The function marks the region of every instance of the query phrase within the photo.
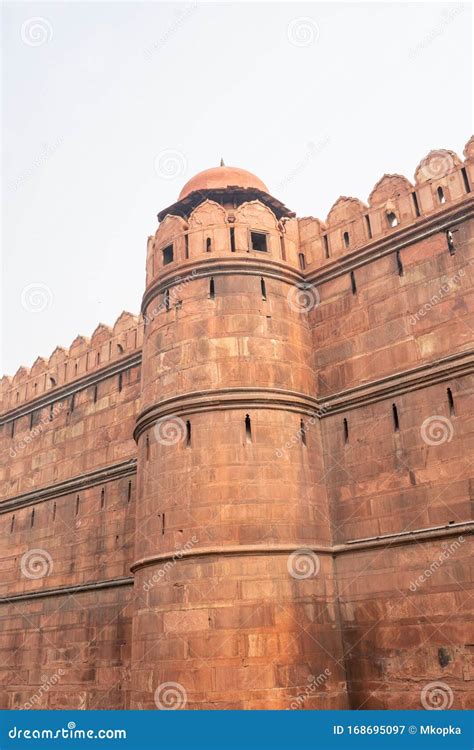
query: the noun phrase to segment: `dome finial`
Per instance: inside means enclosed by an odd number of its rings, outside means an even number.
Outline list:
[[[220,165],[221,167],[225,166],[225,164],[223,159],[221,156]]]

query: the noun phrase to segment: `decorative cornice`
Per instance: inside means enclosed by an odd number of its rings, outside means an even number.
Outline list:
[[[147,408],[138,415],[134,435],[135,441],[145,429],[160,419],[171,415],[177,416],[211,410],[223,410],[245,408],[253,408],[282,409],[299,413],[312,414],[318,409],[318,403],[315,398],[304,394],[283,389],[235,387],[229,388],[194,392],[169,398]]]
[[[61,482],[10,498],[0,502],[0,514],[4,513],[71,493],[77,492],[86,488],[113,481],[135,474],[137,465],[136,459],[128,459],[130,460],[119,463],[97,470],[91,471]]]
[[[55,596],[59,596],[70,595],[78,593],[133,585],[133,577],[123,577],[123,578],[89,582],[81,584],[21,593],[12,595],[7,597],[0,597],[0,604],[6,604],[15,603],[19,601]]]
[[[141,364],[142,353],[140,349],[130,355],[112,363],[98,370],[92,372],[82,378],[55,388],[43,394],[39,397],[6,412],[0,416],[0,425],[10,422],[39,409],[66,398],[86,388],[136,366]]]
[[[446,210],[429,217],[420,217],[416,223],[397,229],[379,239],[374,240],[357,249],[338,258],[319,269],[309,269],[304,275],[304,281],[318,286],[394,252],[400,251],[409,246],[442,231],[447,231],[463,221],[474,217],[474,199],[470,196],[460,204],[446,208]]]
[[[131,566],[132,573],[152,565],[165,563],[170,560],[174,562],[183,559],[219,556],[250,556],[272,554],[288,555],[298,550],[306,549],[321,555],[325,554],[337,557],[338,554],[351,553],[384,547],[397,546],[456,536],[471,535],[474,531],[474,521],[450,525],[393,534],[329,546],[295,543],[291,544],[255,545],[239,545],[174,551],[140,559]],[[0,605],[47,597],[69,595],[85,592],[133,585],[134,577],[122,577],[122,578],[88,582],[81,584],[21,593],[0,597]]]
[[[302,542],[246,545],[230,545],[176,550],[142,558],[132,564],[130,570],[134,573],[141,569],[152,565],[161,564],[169,560],[178,561],[184,559],[219,556],[257,556],[270,554],[274,555],[281,554],[287,555],[299,550],[309,550],[317,554],[335,555],[390,546],[397,546],[435,539],[474,533],[474,521],[469,521],[456,524],[401,532],[368,539],[350,541],[345,543],[329,545],[302,544]]]
[[[213,276],[238,274],[276,279],[292,285],[304,283],[304,276],[302,272],[291,266],[262,252],[262,257],[245,257],[246,253],[229,253],[229,256],[210,257],[194,259],[170,269],[166,267],[162,269],[159,276],[145,291],[142,301],[141,311],[144,316],[148,306],[155,297],[166,289],[178,285],[184,285],[192,281]]]
[[[210,410],[247,409],[255,408],[280,409],[309,415],[322,419],[337,413],[362,407],[372,403],[468,374],[474,372],[474,350],[468,350],[388,376],[330,395],[325,398],[315,398],[310,395],[283,389],[238,387],[194,392],[168,398],[143,410],[138,416],[133,438],[137,440],[141,433],[160,419],[171,416],[182,416]]]
[[[321,418],[337,413],[361,407],[388,398],[392,398],[417,389],[437,384],[453,378],[467,375],[474,372],[474,350],[470,349],[436,360],[435,362],[425,363],[413,368],[390,375],[377,380],[368,382],[317,400],[319,414]]]

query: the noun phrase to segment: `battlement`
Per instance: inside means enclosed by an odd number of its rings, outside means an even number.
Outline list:
[[[78,335],[68,349],[58,346],[48,359],[41,357],[37,358],[31,368],[21,366],[13,377],[5,376],[0,380],[0,412],[5,412],[16,408],[49,392],[53,393],[56,388],[70,383],[103,368],[108,364],[115,362],[141,348],[143,336],[143,321],[129,312],[123,311],[112,327],[102,324],[98,325],[90,338]]]
[[[464,200],[474,187],[474,137],[471,137],[464,149],[465,162],[451,150],[432,150],[418,165],[414,174],[414,184],[404,176],[396,174],[385,174],[373,188],[366,203],[357,198],[342,196],[333,204],[325,221],[312,217],[298,218],[300,251],[304,253],[306,267],[315,270],[331,263],[335,260],[374,241],[388,237],[396,231],[424,220]]]

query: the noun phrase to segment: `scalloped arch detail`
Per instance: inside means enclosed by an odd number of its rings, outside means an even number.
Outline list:
[[[404,194],[413,191],[414,186],[405,176],[397,174],[384,174],[374,187],[369,196],[368,201],[371,207],[385,203],[389,200],[397,197],[401,194]]]
[[[444,149],[433,150],[420,162],[415,171],[415,184],[423,183],[435,179],[441,178],[456,167],[462,166],[462,162],[457,154],[453,151]]]

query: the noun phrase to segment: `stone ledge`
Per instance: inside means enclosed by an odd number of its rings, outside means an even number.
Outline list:
[[[4,513],[74,492],[103,483],[116,480],[136,473],[137,460],[133,458],[126,461],[97,470],[91,471],[61,482],[51,485],[26,493],[12,497],[0,502],[0,514]]]

